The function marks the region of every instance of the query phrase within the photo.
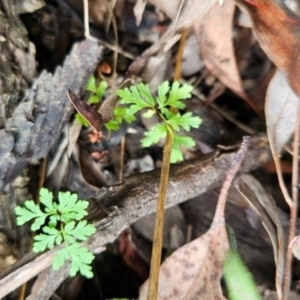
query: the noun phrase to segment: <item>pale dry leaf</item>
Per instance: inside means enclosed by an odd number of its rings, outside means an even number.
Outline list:
[[[235,56],[232,34],[233,20],[235,9],[235,2],[232,0],[227,0],[221,8],[219,3],[215,3],[204,17],[193,25],[194,27],[199,44],[202,57],[206,66],[212,73],[216,77],[229,88],[242,98],[246,98],[236,61]]]
[[[220,282],[222,274],[222,264],[229,249],[227,234],[224,222],[219,222],[212,226],[209,231],[205,234],[174,252],[163,264],[160,271],[159,290],[158,299],[170,300],[174,299],[178,300],[183,299],[201,299],[205,300],[218,299],[224,299],[222,293]],[[143,300],[147,298],[148,288],[148,280],[140,289],[139,299]]]
[[[267,92],[265,106],[265,110],[267,129],[268,136],[271,146],[277,155],[279,155],[287,142],[288,142],[292,135],[295,127],[296,117],[296,109],[298,100],[297,96],[291,88],[289,84],[285,73],[277,70],[274,75],[269,85]]]
[[[249,104],[259,114],[263,114],[259,106],[254,99],[252,99],[245,93],[238,66],[234,47],[233,34],[233,23],[236,5],[234,0],[227,0],[221,8],[219,3],[215,3],[204,17],[193,25],[199,45],[202,58],[208,70],[228,88],[232,90],[237,95]]]
[[[145,9],[147,2],[147,0],[138,0],[135,5],[133,10],[134,12],[134,13],[136,20],[136,25],[139,26],[141,22],[143,13]]]

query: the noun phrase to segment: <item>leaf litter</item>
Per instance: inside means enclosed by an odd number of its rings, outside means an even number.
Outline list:
[[[232,91],[261,115],[263,105],[255,102],[257,98],[267,101],[264,110],[269,141],[277,159],[284,152],[286,144],[291,140],[296,121],[295,108],[298,102],[299,88],[299,70],[298,55],[299,51],[298,19],[281,4],[270,0],[249,0],[225,1],[222,6],[218,1],[177,1],[171,5],[166,1],[153,1],[153,4],[172,20],[169,26],[165,28],[158,23],[151,28],[159,38],[152,45],[143,48],[144,53],[134,59],[122,84],[127,86],[126,79],[132,75],[139,75],[145,83],[149,83],[152,93],[161,82],[167,79],[172,68],[170,50],[171,46],[179,39],[181,28],[194,27],[194,36],[199,40],[201,59],[205,66],[199,65],[201,76],[188,75],[188,80],[193,83],[203,101],[202,87],[214,90],[219,94],[228,96],[228,89]],[[97,137],[91,138],[91,132],[85,129],[81,134],[78,145],[67,148],[61,159],[64,163],[64,168],[58,165],[51,167],[52,179],[47,182],[57,190],[64,188],[78,191],[78,182],[82,182],[79,191],[90,197],[92,193],[100,188],[117,182],[111,174],[111,169],[120,170],[120,158],[116,159],[116,152],[112,145],[119,145],[122,136],[130,133],[136,137],[125,143],[125,161],[129,152],[135,158],[141,153],[145,154],[145,150],[138,146],[134,152],[130,146],[135,145],[138,136],[131,133],[137,128],[121,128],[120,133],[113,135],[111,140],[104,140],[109,134],[101,129],[102,125],[112,118],[117,99],[113,93],[106,99],[98,112],[94,111],[70,91],[69,93],[79,112],[91,116],[93,127],[99,132]],[[197,293],[201,293],[201,299],[223,298],[220,282],[223,261],[229,248],[223,214],[216,214],[213,223],[206,234],[175,252],[162,267],[162,281],[166,282],[174,276],[176,284],[169,286],[163,283],[166,293],[179,295],[182,293],[193,299]],[[236,45],[239,41],[234,38],[242,31],[237,31],[236,2],[250,17],[253,30],[262,49],[278,69],[274,74],[268,69],[264,72],[265,78],[260,95],[255,95],[259,90],[254,88],[254,98],[247,88],[247,72],[252,68],[249,58],[241,60]],[[261,190],[253,195],[256,185],[254,178],[243,191],[256,207],[261,219],[270,235],[278,268],[276,285],[278,292],[283,279],[282,252],[284,247],[280,230],[280,223],[276,210],[269,209],[259,202],[265,192]],[[150,29],[145,26],[145,18],[150,25],[157,20],[146,1],[136,1],[140,6],[137,11],[132,10],[141,26],[134,29],[139,34]],[[99,11],[99,4],[90,2],[90,11],[98,11],[91,15],[96,24],[103,23],[105,14],[111,9],[106,2],[103,6],[105,13]],[[125,15],[132,4],[125,3],[125,9],[117,3],[115,7],[116,16]],[[253,54],[253,45],[257,44],[249,29],[246,37],[249,52]],[[218,143],[230,144],[237,141],[236,137],[242,134],[228,131],[235,137]],[[126,57],[134,57],[136,55],[129,54],[119,46],[115,48]],[[297,236],[289,246],[297,254]],[[196,145],[205,150],[205,143],[199,139]],[[258,86],[257,77],[253,76],[251,86]],[[184,152],[185,157],[194,157],[194,152]],[[126,24],[124,32],[133,28]],[[126,48],[126,38],[120,44]],[[151,158],[151,165],[159,164]],[[202,129],[208,123],[204,119]],[[237,108],[234,114],[243,109]],[[210,122],[211,128],[216,124]],[[270,199],[271,207],[275,207]],[[55,161],[61,161],[59,156]],[[244,48],[246,56],[248,50]],[[221,129],[226,132],[225,126]],[[68,133],[65,138],[69,140]],[[280,300],[283,295],[279,293]]]

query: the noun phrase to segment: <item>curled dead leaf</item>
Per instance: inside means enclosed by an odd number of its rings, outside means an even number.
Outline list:
[[[79,114],[86,119],[91,126],[99,133],[103,125],[102,116],[102,115],[98,113],[95,109],[86,103],[82,101],[69,89],[68,90],[68,95],[69,99]]]

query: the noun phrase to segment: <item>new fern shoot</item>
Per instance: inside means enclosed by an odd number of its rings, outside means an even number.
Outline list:
[[[143,147],[148,147],[159,142],[160,139],[165,138],[168,131],[173,138],[171,158],[171,164],[183,160],[183,155],[181,150],[181,146],[189,148],[195,146],[195,141],[190,137],[185,136],[182,130],[190,131],[190,128],[198,128],[201,123],[201,119],[190,112],[182,114],[180,112],[174,113],[171,111],[171,107],[178,109],[184,109],[186,106],[183,101],[185,99],[191,98],[192,86],[187,84],[181,85],[177,82],[174,82],[171,86],[169,82],[165,81],[158,88],[158,92],[156,97],[152,97],[149,86],[142,83],[137,85],[122,89],[118,91],[118,95],[120,98],[120,104],[125,105],[125,114],[119,115],[115,111],[115,115],[120,119],[125,115],[133,116],[140,111],[145,111],[142,115],[146,118],[151,118],[155,113],[160,119],[161,123],[154,126],[148,131],[145,134],[145,138],[141,140]]]
[[[53,195],[49,190],[42,188],[39,193],[41,202],[43,209],[32,200],[26,200],[23,207],[18,206],[14,209],[17,216],[17,224],[22,225],[29,221],[33,221],[31,228],[32,231],[40,230],[42,232],[34,236],[33,252],[37,253],[52,249],[57,245],[64,243],[64,248],[58,250],[53,259],[52,267],[56,270],[60,268],[66,260],[71,260],[71,267],[69,272],[70,276],[75,276],[78,272],[83,276],[89,278],[93,277],[91,264],[95,256],[85,247],[81,246],[80,242],[85,241],[96,232],[96,228],[85,220],[82,220],[87,214],[88,201],[78,199],[77,195],[69,192],[59,192],[58,199],[58,203],[53,202]]]

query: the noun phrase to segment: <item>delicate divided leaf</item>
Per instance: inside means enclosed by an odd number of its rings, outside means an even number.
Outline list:
[[[187,84],[185,84],[180,87],[180,86],[179,82],[174,82],[172,86],[170,91],[168,101],[167,99],[166,105],[169,105],[173,107],[181,109],[185,108],[185,104],[181,101],[184,99],[191,98],[191,93],[193,89],[193,88],[191,85]]]
[[[198,128],[201,123],[201,119],[198,117],[193,117],[191,111],[182,115],[178,112],[175,116],[170,109],[169,106],[181,109],[185,107],[185,105],[182,100],[191,97],[192,86],[187,84],[180,86],[179,82],[174,82],[170,88],[169,82],[165,81],[158,88],[158,95],[156,98],[159,110],[163,117],[164,124],[158,124],[145,133],[145,137],[142,141],[142,146],[147,147],[158,142],[161,138],[165,138],[168,130],[173,136],[173,131],[180,131],[182,128],[189,131],[191,127]],[[141,83],[136,86],[119,90],[118,94],[121,98],[120,103],[130,105],[130,106],[126,111],[126,115],[132,115],[143,109],[148,108],[147,112],[142,115],[146,118],[151,118],[156,112],[156,104],[151,94],[149,86]],[[172,151],[172,162],[183,160],[183,157],[181,153],[180,145],[194,145],[191,138],[184,140],[177,139],[174,143]]]
[[[105,125],[107,129],[115,131],[119,129],[120,128],[120,124],[124,121],[128,123],[133,123],[131,122],[135,120],[135,116],[129,112],[127,107],[125,107],[117,106],[114,110],[114,118],[110,121],[107,123]]]
[[[87,278],[92,278],[93,274],[91,264],[94,258],[94,256],[86,247],[82,247],[79,243],[75,243],[69,246],[68,249],[72,258],[72,262],[70,271],[70,275],[71,277],[75,276],[78,271],[79,271],[81,275],[86,277]]]
[[[165,104],[167,100],[167,93],[169,92],[170,88],[169,82],[167,81],[166,81],[159,85],[158,90],[158,97],[156,99],[159,105],[159,107],[160,109],[165,106]]]
[[[68,236],[72,236],[79,240],[83,240],[81,241],[87,240],[88,237],[92,235],[96,232],[96,228],[92,225],[91,224],[87,224],[87,221],[85,220],[78,222],[75,226],[75,222],[71,222],[66,225],[64,229],[66,235]]]
[[[72,220],[81,220],[84,216],[88,215],[86,210],[89,204],[88,201],[80,200],[79,201],[76,194],[71,194],[70,192],[66,192],[64,193],[60,192],[58,198],[59,196],[59,202],[58,209],[62,215],[61,218],[63,222],[68,223]]]
[[[99,103],[104,95],[107,88],[108,87],[108,83],[105,81],[101,81],[97,88],[96,80],[94,76],[91,76],[87,84],[85,89],[92,92],[87,102],[90,104],[95,104]],[[75,116],[76,119],[78,123],[79,123],[85,127],[88,127],[90,124],[83,116],[78,113]]]
[[[49,210],[52,210],[53,206],[53,194],[49,190],[45,188],[41,188],[39,192],[40,200],[40,202],[44,204]]]
[[[68,248],[64,248],[58,251],[57,252],[53,259],[52,266],[54,270],[57,270],[64,265],[65,261],[69,260],[71,258],[70,251],[69,253]]]
[[[34,231],[38,230],[45,222],[47,215],[41,211],[39,206],[34,203],[33,200],[28,200],[24,203],[25,207],[22,207],[18,206],[15,208],[15,212],[17,216],[17,223],[19,226],[35,218],[34,222],[31,227],[31,230]]]
[[[129,104],[130,106],[128,110],[127,109],[127,113],[132,115],[141,110],[144,108],[154,108],[155,104],[155,102],[151,94],[149,86],[142,83],[141,83],[136,86],[131,86],[130,89],[126,88],[118,91],[118,96],[121,98],[120,103],[123,104]]]
[[[170,158],[171,163],[174,163],[179,162],[184,160],[183,155],[181,150],[181,146],[184,146],[188,148],[191,148],[195,146],[195,141],[190,137],[182,136],[178,135],[174,135],[174,136],[171,153],[171,160]]]
[[[105,127],[109,130],[115,131],[119,130],[120,126],[120,123],[115,120],[113,120],[109,121],[109,122],[105,124]]]
[[[180,131],[180,127],[181,127],[187,131],[190,131],[190,127],[197,128],[199,127],[201,123],[201,119],[198,117],[192,117],[192,113],[190,112],[189,112],[182,115],[179,113],[175,115],[170,119],[166,122],[168,122],[168,124],[172,125],[175,131]]]
[[[167,133],[167,125],[165,124],[157,124],[150,129],[150,131],[146,132],[145,135],[146,136],[143,140],[142,138],[142,144],[144,147],[148,147],[154,144],[158,143],[161,138],[165,138]]]
[[[142,83],[141,83],[137,85],[137,88],[141,96],[142,100],[152,107],[156,106],[155,105],[155,101],[151,94],[151,92],[149,86]]]
[[[47,249],[53,249],[54,245],[58,245],[62,243],[62,236],[61,232],[54,228],[52,228],[47,226],[43,228],[43,232],[45,232],[45,235],[44,233],[34,236],[33,252],[37,253],[38,252],[42,252],[46,250]]]

